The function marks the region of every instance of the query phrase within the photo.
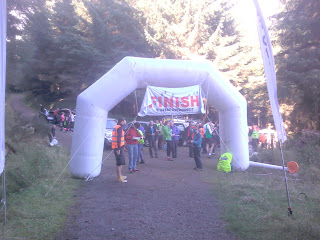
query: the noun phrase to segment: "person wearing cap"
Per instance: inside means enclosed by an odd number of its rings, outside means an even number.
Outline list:
[[[119,118],[117,124],[114,128],[112,132],[112,144],[111,146],[114,152],[116,160],[116,171],[118,179],[116,179],[120,182],[125,183],[127,182],[127,177],[122,175],[122,165],[125,165],[125,161],[124,148],[125,142],[123,126],[126,122],[124,118]]]
[[[130,173],[132,173],[138,171],[138,170],[136,167],[137,162],[138,158],[138,146],[139,140],[143,137],[138,131],[136,126],[137,126],[135,121],[134,120],[134,124],[130,126],[125,137],[127,145],[129,160],[129,164],[128,168]]]

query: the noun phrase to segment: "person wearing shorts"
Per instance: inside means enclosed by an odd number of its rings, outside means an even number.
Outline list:
[[[122,166],[125,165],[125,159],[124,150],[125,142],[123,126],[126,122],[124,118],[119,118],[117,124],[114,128],[112,132],[112,144],[111,146],[114,152],[116,160],[116,171],[118,179],[117,178],[118,182],[126,183],[127,181],[127,177],[122,175]]]
[[[204,131],[206,142],[206,148],[208,155],[209,159],[214,153],[213,154],[214,143],[213,132],[214,126],[210,120],[208,123],[204,125]]]

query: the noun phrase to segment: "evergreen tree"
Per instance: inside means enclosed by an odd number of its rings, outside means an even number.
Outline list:
[[[298,130],[304,127],[311,129],[320,129],[320,83],[319,79],[320,75],[320,30],[319,26],[320,16],[320,2],[316,0],[284,0],[284,8],[282,12],[275,16],[277,20],[276,29],[278,37],[277,44],[282,48],[276,58],[278,69],[278,79],[281,85],[280,92],[282,96],[283,102],[287,104],[287,119],[292,130]]]

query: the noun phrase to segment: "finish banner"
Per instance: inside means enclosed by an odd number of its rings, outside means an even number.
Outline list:
[[[277,94],[277,88],[276,79],[275,66],[271,43],[266,25],[259,5],[257,0],[253,0],[256,7],[257,13],[257,26],[260,45],[263,61],[266,80],[269,97],[270,102],[278,139],[283,143],[287,138],[282,118],[279,107],[278,99]]]
[[[165,88],[149,86],[147,87],[146,92],[141,108],[140,112],[138,114],[139,116],[154,115],[180,115],[205,113],[204,104],[203,102],[204,94],[200,85],[188,87],[180,88]]]

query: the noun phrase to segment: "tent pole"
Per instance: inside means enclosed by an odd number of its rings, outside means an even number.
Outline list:
[[[284,178],[286,190],[287,199],[288,203],[288,216],[292,216],[292,212],[293,214],[291,207],[290,195],[289,195],[287,179],[285,167],[285,164],[283,154],[282,146],[281,141],[279,141],[280,153],[281,153],[282,163]]]

